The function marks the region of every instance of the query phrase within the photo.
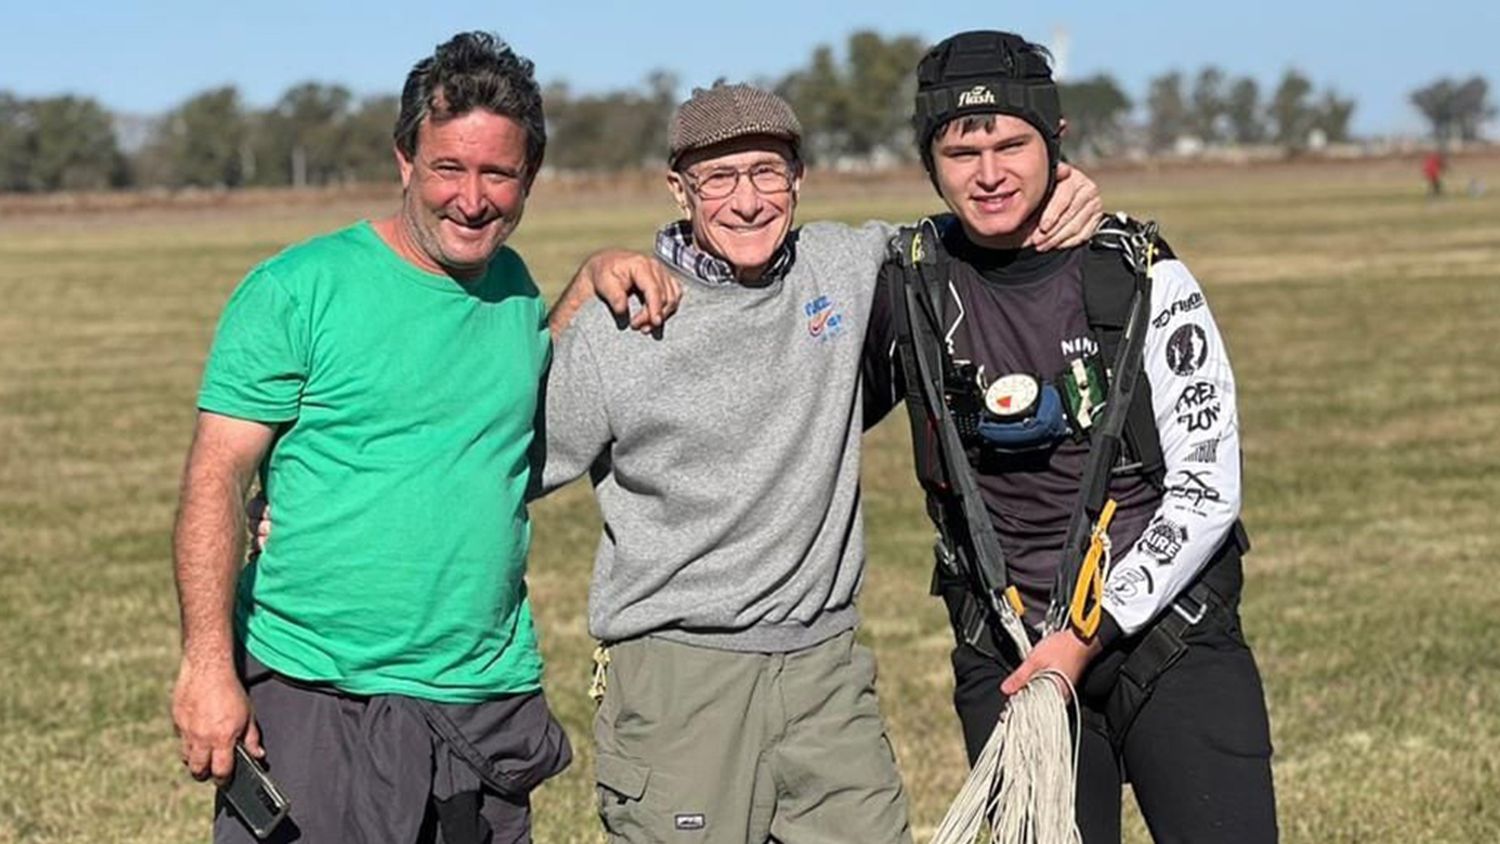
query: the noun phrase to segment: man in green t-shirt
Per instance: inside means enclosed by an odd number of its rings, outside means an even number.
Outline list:
[[[226,304],[204,374],[196,429],[184,476],[174,545],[184,650],[172,704],[184,762],[194,777],[225,781],[233,769],[235,742],[263,761],[292,804],[289,821],[307,841],[415,841],[440,829],[444,841],[529,841],[529,790],[567,765],[571,749],[541,694],[541,664],[523,576],[531,532],[524,500],[539,380],[550,356],[546,311],[525,265],[504,243],[519,222],[546,145],[541,100],[530,63],[492,35],[466,32],[414,66],[405,83],[394,141],[404,189],[401,211],[295,245],[253,269]],[[256,475],[276,504],[277,533],[254,564],[241,568],[244,497]],[[249,841],[246,825],[220,805],[215,822],[215,841]],[[660,318],[659,290],[645,319]]]

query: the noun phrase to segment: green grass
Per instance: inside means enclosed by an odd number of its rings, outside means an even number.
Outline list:
[[[1500,408],[1491,350],[1500,325],[1500,196],[1427,203],[1406,167],[1365,165],[1104,177],[1109,205],[1156,218],[1203,283],[1228,340],[1239,378],[1247,480],[1246,519],[1254,537],[1243,616],[1266,679],[1276,747],[1276,778],[1284,839],[1302,842],[1439,842],[1492,840],[1500,826],[1500,671],[1495,632],[1500,613],[1500,535],[1492,516],[1500,507]],[[194,390],[218,309],[246,268],[283,245],[383,208],[346,201],[314,205],[0,219],[0,683],[0,841],[185,841],[206,839],[211,790],[182,776],[165,710],[177,652],[168,545],[176,482],[192,423]],[[904,424],[898,414],[868,437],[865,486],[871,555],[862,634],[880,658],[882,702],[911,793],[920,841],[928,836],[966,773],[949,700],[948,633],[938,605],[925,597],[931,540],[910,475]],[[536,794],[538,841],[597,841],[592,803],[585,589],[598,523],[588,488],[576,485],[538,506],[531,583],[549,662],[547,692],[580,751],[574,768]],[[584,253],[607,242],[642,247],[670,207],[662,197],[548,197],[546,185],[513,243],[554,293]],[[924,184],[863,190],[821,184],[816,173],[805,190],[801,219],[910,218],[935,206]],[[1129,838],[1146,840],[1136,817]]]

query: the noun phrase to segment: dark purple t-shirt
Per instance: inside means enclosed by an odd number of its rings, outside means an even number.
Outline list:
[[[1088,327],[1082,289],[1083,248],[1041,254],[1031,250],[995,251],[978,248],[961,237],[949,237],[951,275],[939,303],[941,330],[955,363],[972,362],[978,369],[981,388],[1010,373],[1027,373],[1048,381],[1081,357],[1098,351]],[[1088,442],[1067,439],[1050,450],[1020,454],[983,450],[975,466],[982,496],[1007,558],[1009,574],[1028,607],[1028,620],[1035,622],[1048,601],[1069,521],[1076,503],[1088,451]],[[883,272],[866,340],[866,422],[884,416],[903,396],[891,311],[891,275]],[[1110,494],[1119,506],[1109,532],[1114,546],[1122,555],[1139,536],[1158,506],[1160,495],[1143,479],[1137,476],[1112,480]]]

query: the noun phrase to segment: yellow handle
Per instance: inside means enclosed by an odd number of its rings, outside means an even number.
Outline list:
[[[1016,586],[1012,585],[1006,588],[1004,594],[1017,617],[1024,617],[1025,613],[1025,608]]]
[[[1116,500],[1108,499],[1093,530],[1089,548],[1084,559],[1070,604],[1070,622],[1082,638],[1089,639],[1095,634],[1101,621],[1104,575],[1101,564],[1108,527],[1117,507]]]

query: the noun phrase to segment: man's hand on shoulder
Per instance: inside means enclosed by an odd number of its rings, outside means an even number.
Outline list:
[[[1059,164],[1056,187],[1045,208],[1038,225],[1025,244],[1039,251],[1045,251],[1082,245],[1091,237],[1102,218],[1102,202],[1097,184],[1083,171],[1064,163]]]
[[[620,249],[604,249],[594,253],[587,258],[553,308],[549,318],[549,326],[554,336],[561,333],[590,299],[597,298],[608,304],[619,325],[646,333],[657,332],[676,310],[681,299],[682,290],[679,280],[659,262],[649,256]],[[642,304],[631,314],[632,298]]]
[[[218,784],[226,783],[234,768],[234,747],[241,739],[252,756],[261,759],[264,755],[257,726],[254,721],[248,696],[235,673],[233,666],[228,664],[199,665],[184,656],[173,692],[172,713],[174,727],[181,741],[181,756],[189,772],[195,779],[202,780],[212,777]]]

